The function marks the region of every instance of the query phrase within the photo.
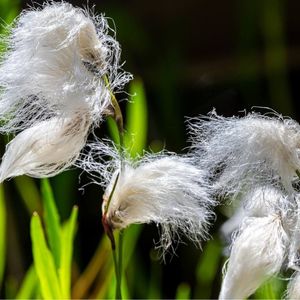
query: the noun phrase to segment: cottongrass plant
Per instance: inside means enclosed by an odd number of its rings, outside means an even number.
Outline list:
[[[86,141],[87,136],[94,126],[98,126],[105,116],[115,114],[116,102],[113,93],[121,90],[126,82],[131,79],[131,75],[123,71],[119,63],[120,55],[120,47],[117,41],[108,33],[113,32],[109,27],[106,19],[101,15],[96,16],[91,14],[86,10],[75,8],[70,4],[62,2],[49,2],[37,9],[25,10],[8,30],[9,34],[5,41],[8,50],[1,59],[0,72],[0,84],[2,88],[0,102],[0,117],[2,121],[0,128],[1,133],[20,133],[8,144],[6,153],[3,158],[0,174],[1,181],[9,177],[25,174],[35,177],[53,176],[71,165],[75,161]]]
[[[102,16],[95,16],[88,11],[76,8],[66,2],[49,2],[38,8],[24,11],[8,30],[9,34],[5,42],[8,50],[1,59],[0,70],[1,95],[0,100],[0,132],[18,134],[7,146],[0,168],[0,183],[8,178],[24,174],[34,177],[44,177],[56,175],[71,165],[76,165],[91,173],[98,173],[105,191],[103,205],[103,220],[104,229],[111,241],[116,274],[116,298],[121,298],[122,246],[122,239],[119,240],[119,254],[115,250],[114,230],[121,230],[134,223],[147,223],[154,222],[160,226],[161,234],[161,247],[165,250],[172,249],[172,240],[180,240],[182,234],[199,246],[202,239],[208,238],[208,225],[213,217],[212,208],[216,203],[212,198],[205,170],[197,167],[193,156],[181,156],[169,153],[157,154],[148,154],[136,161],[128,159],[123,146],[123,117],[115,96],[131,78],[131,75],[123,71],[120,64],[120,46],[113,36],[108,35],[113,31],[108,27],[107,20]],[[89,144],[91,151],[77,159],[86,143],[88,134],[108,116],[112,116],[117,125],[120,144],[116,147],[105,146],[102,142]],[[94,160],[100,155],[100,161]]]
[[[0,105],[0,133],[17,135],[7,146],[0,168],[0,183],[8,178],[24,174],[34,177],[53,176],[74,164],[93,176],[93,180],[104,189],[102,216],[104,229],[111,241],[117,281],[116,297],[121,299],[122,249],[122,238],[118,242],[119,252],[117,256],[114,232],[137,223],[156,223],[160,231],[160,246],[164,252],[175,249],[173,241],[180,241],[183,236],[200,246],[202,240],[209,238],[208,227],[214,217],[213,208],[225,198],[239,207],[236,213],[223,227],[223,232],[232,237],[230,253],[219,299],[245,298],[253,294],[260,285],[286,268],[296,270],[287,290],[288,297],[300,298],[299,262],[300,236],[299,194],[297,190],[299,170],[300,125],[294,121],[275,114],[265,115],[251,113],[241,117],[223,118],[214,111],[207,117],[197,118],[191,121],[190,126],[193,143],[189,155],[179,155],[165,151],[157,154],[147,153],[135,159],[130,159],[123,142],[124,131],[122,114],[115,96],[132,77],[123,71],[120,64],[120,47],[104,16],[96,16],[92,12],[76,8],[65,2],[49,2],[38,8],[24,11],[8,30],[10,34],[5,40],[7,51],[0,60],[0,84],[1,88]],[[88,136],[107,116],[112,116],[117,125],[119,136],[119,145],[97,139],[87,145],[83,152]]]
[[[180,240],[183,235],[200,247],[202,240],[208,238],[208,225],[213,218],[212,207],[217,203],[212,199],[205,171],[197,167],[193,157],[183,156],[167,152],[155,154],[149,153],[138,159],[133,160],[125,156],[121,162],[115,147],[98,142],[89,145],[91,152],[87,153],[80,164],[82,168],[100,179],[100,183],[105,190],[102,210],[106,215],[107,222],[112,229],[123,229],[132,224],[149,223],[154,223],[160,226],[160,247],[165,251],[172,249],[174,240]],[[111,158],[106,165],[94,160],[105,156]]]
[[[234,202],[238,209],[231,219],[224,224],[222,230],[227,236],[231,235],[232,241],[229,260],[226,265],[225,272],[219,299],[243,299],[248,297],[268,279],[276,275],[283,269],[299,270],[299,196],[297,188],[299,169],[299,141],[300,127],[298,123],[293,120],[274,114],[273,116],[250,113],[241,118],[235,117],[226,118],[218,115],[214,111],[207,117],[202,117],[191,121],[190,126],[194,142],[192,148],[193,153],[199,157],[198,164],[208,171],[211,185],[215,195],[219,199],[230,199],[229,203]],[[296,294],[297,275],[289,287],[288,295]]]
[[[250,113],[241,118],[235,117],[224,118],[213,111],[208,116],[196,120],[190,128],[195,141],[193,147],[199,158],[199,162],[216,180],[213,181],[215,188],[225,195],[237,196],[242,189],[246,189],[256,184],[263,184],[261,183],[283,186],[287,192],[294,192],[292,184],[298,170],[300,169],[300,161],[298,157],[300,142],[300,125],[295,121],[291,119],[286,119],[278,115],[273,116],[261,115],[257,113]]]

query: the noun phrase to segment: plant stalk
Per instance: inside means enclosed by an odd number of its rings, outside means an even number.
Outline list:
[[[121,279],[119,270],[119,266],[117,257],[116,250],[112,248],[113,256],[114,265],[116,280],[116,294],[115,299],[122,299],[121,290]]]
[[[117,256],[115,241],[113,233],[113,229],[108,219],[107,220],[107,215],[108,209],[118,181],[120,173],[119,173],[116,178],[111,192],[108,200],[105,207],[102,218],[102,222],[104,227],[104,229],[110,240],[113,254],[113,258],[116,278],[116,299],[122,299],[121,290],[122,265],[123,255],[123,235],[121,230],[119,233],[118,254]],[[108,77],[104,75],[103,79],[109,91],[111,97],[111,101],[114,111],[113,116],[115,121],[117,125],[119,136],[119,149],[121,161],[120,172],[122,171],[123,165],[123,153],[124,133],[123,116],[118,102],[115,96],[111,90],[110,90]]]

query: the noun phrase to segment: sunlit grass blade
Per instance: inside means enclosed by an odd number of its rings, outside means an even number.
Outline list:
[[[36,293],[38,285],[39,284],[38,279],[34,266],[31,266],[28,270],[23,281],[21,286],[16,297],[16,299],[33,299]]]
[[[31,219],[31,232],[32,248],[34,264],[35,268],[39,281],[41,294],[44,299],[55,299],[62,298],[60,290],[59,282],[55,266],[54,259],[50,251],[47,246],[40,218],[38,214],[34,213]]]
[[[60,265],[61,249],[61,239],[60,224],[60,220],[58,212],[56,206],[55,201],[50,184],[48,179],[42,179],[41,183],[41,187],[43,198],[45,212],[44,210],[44,218],[46,226],[46,230],[49,242],[50,248],[52,251],[56,267],[58,269]]]
[[[181,283],[177,288],[175,299],[190,299],[191,288],[190,287],[187,283]]]
[[[73,243],[75,235],[76,228],[76,224],[78,212],[78,207],[74,206],[69,220],[65,223],[62,229],[61,250],[61,256],[59,272],[59,277],[62,295],[62,298],[71,298],[71,281],[72,265],[73,247]]]
[[[30,215],[35,211],[36,211],[40,213],[41,211],[41,203],[40,194],[38,189],[33,179],[29,177],[25,176],[19,176],[15,178],[14,177],[14,181],[18,191]]]
[[[127,120],[125,128],[126,128],[126,133],[124,137],[125,146],[133,157],[137,156],[137,155],[142,153],[146,145],[147,135],[147,105],[145,93],[142,81],[137,79],[135,79],[130,86],[130,93],[135,96],[130,100],[132,101],[127,104],[127,110],[126,114]]]
[[[2,183],[0,186],[0,289],[2,286],[2,284],[5,266],[6,258],[6,210],[4,193],[4,189]]]

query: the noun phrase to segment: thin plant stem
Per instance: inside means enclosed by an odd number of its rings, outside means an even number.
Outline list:
[[[124,234],[123,230],[120,230],[119,233],[118,253],[118,258],[119,276],[119,280],[120,290],[122,285],[122,284],[123,262],[123,248]]]
[[[119,266],[116,251],[116,250],[112,248],[113,257],[114,265],[116,280],[116,299],[122,299],[121,291],[121,287],[120,283],[121,281],[120,279]]]
[[[114,118],[116,122],[118,128],[120,145],[119,144],[121,150],[122,149],[124,140],[124,133],[123,116],[118,102],[115,96],[111,90],[110,91],[109,82],[107,76],[104,76],[103,79],[109,91],[111,97],[111,101],[114,111]]]
[[[120,173],[119,173],[116,178],[114,184],[113,188],[108,199],[102,219],[102,222],[106,233],[110,239],[112,248],[114,265],[116,277],[116,299],[122,299],[121,290],[122,265],[123,238],[122,231],[119,232],[118,255],[116,253],[115,246],[115,242],[114,238],[113,231],[107,219],[107,215],[108,209],[118,181]],[[123,154],[124,132],[123,117],[118,101],[113,93],[110,89],[108,77],[104,75],[103,79],[109,91],[114,112],[113,114],[115,121],[117,125],[119,136],[119,148],[121,165],[120,166],[120,172],[122,171],[123,167]]]

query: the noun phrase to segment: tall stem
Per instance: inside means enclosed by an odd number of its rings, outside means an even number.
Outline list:
[[[123,230],[121,230],[119,231],[119,235],[118,254],[118,258],[119,276],[119,281],[120,289],[122,285],[122,281],[123,265],[123,246],[124,234]]]
[[[107,215],[108,209],[118,181],[120,173],[119,173],[116,178],[114,184],[113,188],[111,192],[104,211],[102,218],[102,222],[106,233],[110,239],[112,248],[113,256],[114,266],[116,277],[116,299],[122,299],[121,290],[121,286],[122,268],[123,236],[122,231],[119,232],[118,255],[116,253],[115,246],[115,242],[112,228],[107,219]],[[104,75],[103,79],[109,91],[114,112],[113,116],[117,125],[119,136],[119,143],[120,161],[121,163],[120,168],[120,172],[122,171],[123,167],[123,154],[124,132],[123,117],[118,101],[113,93],[110,89],[108,77]]]
[[[122,299],[121,290],[121,275],[119,271],[119,266],[116,251],[113,247],[112,249],[113,255],[114,266],[116,279],[116,299]]]

